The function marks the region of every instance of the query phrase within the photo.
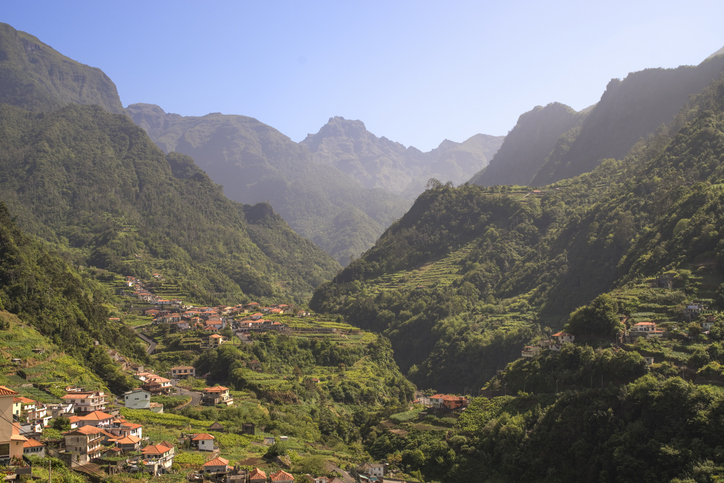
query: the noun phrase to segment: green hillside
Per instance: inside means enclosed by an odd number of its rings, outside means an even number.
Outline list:
[[[249,207],[229,200],[190,159],[178,154],[164,156],[143,131],[124,116],[109,114],[99,108],[73,105],[51,113],[35,114],[5,105],[0,107],[0,198],[27,231],[48,241],[69,254],[76,264],[149,279],[153,272],[160,272],[178,281],[191,299],[208,303],[223,301],[237,303],[249,297],[291,296],[301,301],[319,284],[335,272],[339,266],[310,242],[297,235],[267,206]]]
[[[594,173],[537,190],[522,187],[436,186],[422,194],[408,213],[386,232],[374,247],[316,292],[310,305],[315,311],[344,313],[356,325],[381,331],[390,337],[399,363],[415,382],[426,387],[460,391],[466,386],[482,385],[509,361],[519,356],[521,345],[547,327],[561,329],[571,312],[604,292],[638,278],[676,269],[689,269],[692,263],[718,263],[722,249],[718,236],[724,222],[719,208],[724,192],[720,189],[724,100],[722,81],[715,82],[690,103],[694,108],[682,111],[672,126],[691,119],[682,129],[638,145],[634,154],[620,161],[606,160]],[[724,282],[724,273],[716,270],[711,284]]]

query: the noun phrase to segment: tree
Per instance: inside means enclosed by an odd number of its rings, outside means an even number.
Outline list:
[[[588,306],[580,307],[570,314],[568,323],[566,325],[565,330],[577,335],[592,335],[611,336],[616,334],[620,330],[621,326],[618,316],[618,304],[610,295],[602,294],[595,299]]]

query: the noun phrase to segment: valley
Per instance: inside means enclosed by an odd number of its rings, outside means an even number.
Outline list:
[[[712,482],[724,479],[721,418],[724,399],[724,55],[714,55],[695,67],[649,69],[610,83],[598,104],[578,112],[558,102],[524,113],[507,137],[478,134],[460,143],[446,140],[427,153],[370,133],[362,122],[336,116],[299,144],[257,119],[239,115],[178,116],[150,103],[123,107],[113,82],[99,70],[68,59],[34,37],[0,24],[0,416],[0,470],[22,481],[219,481],[254,482],[631,481]]]

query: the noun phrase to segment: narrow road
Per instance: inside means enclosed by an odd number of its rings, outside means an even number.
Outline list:
[[[138,331],[139,326],[135,328],[136,335],[149,345],[146,351],[148,355],[151,355],[155,349],[157,345],[157,343],[148,337]]]
[[[191,397],[191,401],[178,407],[175,409],[179,409],[188,405],[196,406],[200,404],[202,397],[202,393],[200,392],[188,390],[178,386],[179,380],[172,380],[172,385],[176,387],[176,389],[180,395],[189,396]]]

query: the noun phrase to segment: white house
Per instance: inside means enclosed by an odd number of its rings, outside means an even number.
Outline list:
[[[151,397],[151,393],[147,391],[140,388],[137,388],[130,391],[124,393],[124,402],[126,407],[132,409],[150,409]]]

